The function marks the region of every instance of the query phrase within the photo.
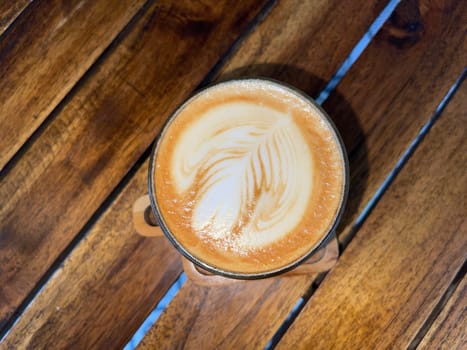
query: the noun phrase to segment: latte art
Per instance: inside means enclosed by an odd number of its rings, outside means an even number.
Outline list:
[[[164,130],[158,143],[155,161],[154,191],[160,218],[176,242],[189,254],[209,265],[225,271],[245,274],[271,271],[288,265],[304,256],[320,242],[333,223],[343,196],[344,169],[342,152],[332,129],[313,104],[302,96],[276,83],[252,79],[223,83],[210,88],[192,98],[180,108]]]
[[[305,212],[312,187],[312,176],[311,155],[302,134],[289,115],[278,112],[268,107],[244,102],[240,103],[229,103],[213,108],[202,115],[182,134],[175,148],[171,166],[175,185],[180,196],[190,196],[186,210],[191,214],[191,227],[200,234],[217,240],[235,250],[243,252],[251,248],[259,248],[276,241],[286,235],[299,223]]]

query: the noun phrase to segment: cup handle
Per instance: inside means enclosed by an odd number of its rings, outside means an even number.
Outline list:
[[[314,254],[311,258],[292,270],[280,276],[282,277],[294,276],[318,273],[330,270],[336,263],[339,253],[338,241],[334,234],[330,241],[322,248]],[[133,206],[133,222],[136,232],[141,235],[147,237],[156,237],[164,235],[156,220],[151,209],[149,197],[147,194],[137,199]],[[184,270],[187,275],[194,283],[205,286],[224,285],[241,281],[234,279],[212,274],[195,266],[192,262],[182,256],[182,261]]]
[[[136,231],[140,236],[151,237],[163,236],[163,233],[157,222],[157,221],[152,212],[148,195],[144,195],[136,200],[133,206],[133,223]],[[191,280],[196,284],[205,286],[224,285],[236,282],[238,280],[227,278],[221,276],[212,274],[204,270],[198,268],[190,261],[184,257],[182,257],[182,262],[184,270],[190,280]]]
[[[150,200],[148,195],[144,195],[136,200],[133,206],[133,222],[136,232],[140,235],[148,237],[152,237],[163,236],[163,233],[157,222],[157,221],[152,212],[150,204]]]

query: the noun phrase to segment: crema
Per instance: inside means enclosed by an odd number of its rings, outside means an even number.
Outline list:
[[[164,129],[158,142],[154,171],[154,192],[160,217],[173,239],[191,255],[211,266],[224,271],[247,274],[273,271],[293,263],[311,251],[329,231],[335,219],[343,196],[344,166],[343,152],[333,129],[320,111],[308,98],[293,90],[271,81],[256,79],[247,79],[222,83],[209,88],[196,95],[179,108]]]

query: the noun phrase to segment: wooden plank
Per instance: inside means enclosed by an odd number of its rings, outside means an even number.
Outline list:
[[[160,1],[151,5],[145,14],[120,44],[82,85],[73,97],[4,177],[0,185],[0,196],[4,201],[0,207],[0,324],[4,324],[12,313],[24,299],[62,251],[71,241],[135,162],[149,146],[168,115],[198,84],[218,59],[229,47],[261,8],[262,2],[247,1],[232,5],[229,1],[195,4],[190,1]]]
[[[31,4],[6,35],[0,40],[0,126],[0,150],[0,170],[24,143],[109,45],[145,2],[144,0],[127,0],[115,2],[107,0],[58,0],[56,1],[38,1]]]
[[[249,37],[245,44],[240,47],[234,59],[228,61],[222,71],[222,79],[241,76],[264,76],[276,78],[300,87],[313,96],[319,92],[333,75],[353,47],[365,32],[387,2],[383,0],[370,3],[361,1],[354,4],[334,0],[330,1],[303,1],[294,0],[279,2],[258,30]]]
[[[461,3],[442,6],[438,3],[424,1],[421,14],[415,2],[404,2],[399,5],[398,12],[360,58],[326,105],[342,134],[350,153],[351,181],[352,188],[348,206],[341,229],[341,238],[347,237],[354,220],[360,209],[371,197],[413,139],[464,66],[466,59],[465,39],[458,25],[466,15],[465,5]],[[312,287],[313,277],[289,278],[241,283],[229,286],[206,289],[187,282],[142,342],[141,348],[217,348],[264,347],[292,309],[299,297],[308,292]],[[313,83],[320,74],[315,71],[315,77],[305,72],[313,72],[316,63],[311,60],[304,62],[308,67],[299,69],[273,57],[267,58],[271,63],[260,63],[256,65],[262,74],[290,82],[314,96],[317,92],[307,86],[322,86]],[[356,16],[347,16],[354,25],[366,6],[352,2],[360,11],[348,11]],[[425,31],[411,32],[400,29],[424,21]],[[402,46],[392,37],[397,34],[412,41],[411,45]],[[307,48],[313,51],[325,50],[325,47],[313,47],[314,37],[310,35]],[[334,41],[327,46],[329,59],[333,58]],[[275,46],[289,52],[294,49],[284,43]],[[302,55],[305,47],[302,42],[294,55]],[[239,55],[256,50],[241,47]],[[236,55],[232,60],[255,61]],[[316,35],[327,34],[325,27],[320,29]],[[347,24],[346,28],[351,36],[352,26]],[[340,18],[331,30],[345,19]],[[228,299],[228,303],[215,302]],[[297,33],[307,29],[298,28]],[[305,16],[305,10],[298,13]]]
[[[142,238],[134,232],[131,219],[132,205],[137,198],[147,190],[147,171],[139,171],[130,183],[67,259],[63,265],[54,275],[1,344],[0,349],[45,349],[49,348],[72,349],[115,349],[123,347],[161,297],[181,271],[181,264],[177,253],[167,240]],[[147,169],[147,162],[142,168]]]
[[[54,310],[47,305],[60,305],[61,309],[71,310],[70,315],[74,317],[78,308],[83,316],[79,317],[81,325],[80,329],[71,327],[68,334],[70,344],[79,337],[82,343],[89,344],[93,341],[101,343],[101,339],[95,340],[93,328],[96,324],[94,320],[94,310],[104,310],[110,319],[130,317],[137,313],[138,321],[130,329],[139,324],[155,301],[146,304],[146,300],[154,300],[155,282],[146,280],[146,284],[134,293],[140,293],[124,312],[110,305],[122,305],[120,293],[114,294],[106,281],[98,279],[81,259],[72,257],[77,256],[98,256],[91,261],[97,271],[108,271],[113,265],[108,263],[108,258],[99,259],[99,253],[106,255],[107,250],[94,249],[95,241],[101,242],[105,240],[101,237],[106,232],[92,230],[72,255],[64,264],[70,268],[60,270],[45,287],[28,308],[18,323],[8,335],[6,343],[18,345],[32,343],[45,344],[50,341],[52,334],[62,334],[72,322],[64,313],[59,318]],[[146,249],[150,250],[152,246],[142,245],[130,253],[132,258],[128,258],[128,252],[114,257],[116,264],[121,263],[130,273],[123,275],[119,272],[115,272],[115,280],[120,277],[132,284],[132,279],[127,276],[132,275],[136,285],[140,284],[140,274],[146,269],[138,264],[129,264],[125,259],[138,259],[144,260],[148,259],[148,254]],[[340,25],[355,28],[355,34],[340,42],[343,48],[341,57],[335,57],[333,61],[333,67],[326,69],[329,78],[352,45],[364,31],[374,10],[373,8],[362,6],[361,23],[357,21],[351,26],[344,21]],[[290,19],[294,7],[298,14],[302,9],[298,1],[293,7],[280,4],[280,14],[284,15],[282,21],[294,24],[293,15]],[[276,11],[272,21],[266,18],[267,26],[257,31],[261,36],[267,34],[272,23],[281,24]],[[92,280],[95,293],[80,300],[82,288],[86,288]],[[143,186],[133,184],[146,176],[146,168],[142,167],[128,186]],[[115,326],[116,335],[108,330],[109,337],[114,336],[118,341],[129,334]],[[147,263],[159,266],[170,266],[168,262],[159,262],[157,254]],[[127,235],[120,235],[114,238],[121,241],[115,242],[116,247],[127,244]],[[112,206],[109,210],[111,216],[118,217],[123,214],[118,207]],[[300,28],[291,28],[291,31],[308,29],[311,33],[317,28],[310,28],[308,23],[302,23]],[[125,231],[130,223],[124,223],[116,229]],[[40,332],[40,327],[46,323],[47,332]],[[255,31],[253,35],[253,42],[257,41],[258,35]],[[322,1],[321,5],[329,12],[326,2]],[[27,336],[26,330],[31,330],[31,335]],[[134,198],[130,197],[128,201],[132,203]],[[339,26],[339,21],[333,24]],[[323,33],[324,37],[330,32]],[[85,335],[93,334],[89,338]],[[56,289],[62,292],[57,294]],[[57,130],[56,135],[61,135]],[[167,110],[173,107],[168,106]]]
[[[454,350],[456,349],[461,350],[467,348],[467,278],[464,277],[438,316],[417,348],[422,349]]]
[[[0,37],[4,32],[10,25],[33,0],[17,0],[13,1],[4,1],[0,2]]]
[[[444,113],[398,176],[395,181],[343,255],[336,266],[307,304],[279,344],[278,349],[345,348],[365,349],[386,348],[403,349],[409,345],[464,263],[467,246],[467,227],[465,194],[467,190],[467,143],[466,132],[467,84],[464,83],[448,106]]]
[[[345,130],[342,135],[351,159],[351,180],[348,206],[344,216],[340,240],[346,243],[352,230],[352,224],[400,157],[413,139],[423,123],[431,115],[446,92],[465,66],[467,59],[467,41],[463,34],[467,29],[467,6],[461,2],[441,0],[433,1],[423,1],[407,0],[401,2],[397,12],[386,25],[339,86],[338,91],[344,96],[357,116],[358,123],[348,122],[352,116],[347,105],[340,103],[338,94],[331,95],[323,107],[332,115],[339,130]],[[419,28],[414,31],[403,28]],[[370,91],[371,95],[359,91]]]

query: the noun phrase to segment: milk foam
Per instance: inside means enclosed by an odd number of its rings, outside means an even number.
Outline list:
[[[284,237],[298,224],[305,213],[308,199],[312,191],[312,155],[300,130],[295,124],[291,116],[268,107],[246,102],[233,102],[220,105],[208,110],[197,118],[180,136],[175,146],[171,163],[171,171],[177,191],[182,195],[194,188],[191,224],[193,229],[200,234],[228,243],[231,249],[240,250],[259,248],[272,243]]]
[[[210,265],[226,271],[245,273],[260,273],[284,267],[302,258],[320,243],[332,226],[343,198],[344,178],[343,154],[332,128],[316,107],[306,98],[292,90],[272,82],[255,79],[226,82],[209,88],[191,99],[179,109],[164,130],[157,146],[153,187],[160,217],[173,239],[187,253]]]

